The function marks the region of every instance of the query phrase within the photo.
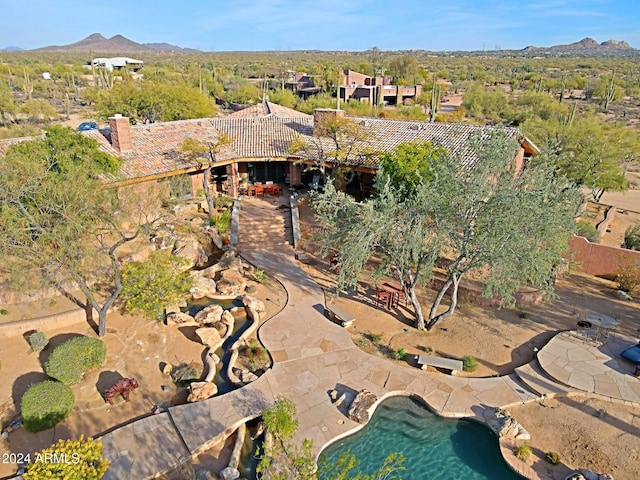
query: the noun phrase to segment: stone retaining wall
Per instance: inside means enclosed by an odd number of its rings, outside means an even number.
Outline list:
[[[63,327],[66,327],[84,322],[87,322],[87,312],[83,309],[79,308],[73,310],[36,318],[31,319],[14,321],[0,324],[0,338],[4,338],[8,337],[21,335],[28,331],[33,330],[55,329]],[[97,313],[94,311],[94,318],[97,318]]]

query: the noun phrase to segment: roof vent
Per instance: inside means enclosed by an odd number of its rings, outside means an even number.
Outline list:
[[[413,124],[408,127],[412,130],[419,131],[426,129],[426,126],[425,126],[421,124]]]

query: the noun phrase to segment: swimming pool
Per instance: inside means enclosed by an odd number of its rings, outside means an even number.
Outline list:
[[[355,473],[374,474],[390,453],[399,452],[405,456],[404,470],[397,475],[404,480],[519,480],[523,478],[510,469],[500,454],[497,437],[484,425],[470,420],[442,418],[431,412],[418,401],[408,397],[396,396],[385,400],[378,407],[369,423],[357,433],[334,443],[323,452],[327,462],[334,463],[342,453],[350,451],[360,463]],[[332,480],[327,476],[319,475],[321,480]]]

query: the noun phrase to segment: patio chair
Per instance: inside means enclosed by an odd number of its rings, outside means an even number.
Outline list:
[[[320,183],[321,177],[320,175],[314,175],[311,182],[308,185],[309,188],[316,189],[320,187]]]
[[[376,287],[376,292],[375,303],[377,308],[382,305],[388,310],[390,309],[390,305],[392,301],[392,295],[390,292],[377,288]]]

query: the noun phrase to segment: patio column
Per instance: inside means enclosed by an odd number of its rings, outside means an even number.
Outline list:
[[[226,166],[227,179],[228,185],[228,195],[233,198],[236,198],[238,195],[238,188],[240,179],[238,169],[238,163],[234,162]]]
[[[301,183],[301,166],[297,165],[292,162],[290,164],[289,162],[290,178],[290,184],[291,186],[296,185]]]

